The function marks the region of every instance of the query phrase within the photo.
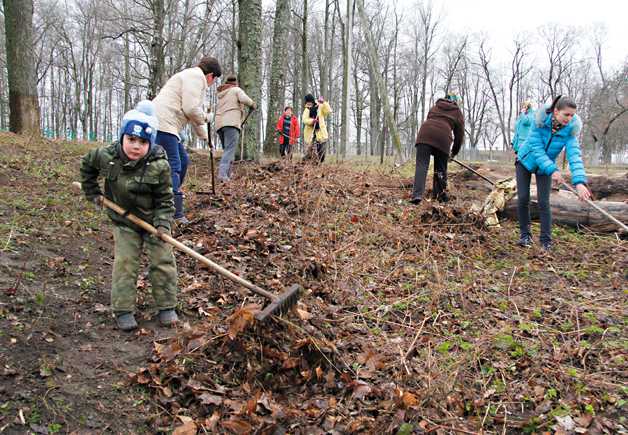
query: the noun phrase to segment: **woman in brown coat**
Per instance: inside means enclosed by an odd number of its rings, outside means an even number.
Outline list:
[[[439,201],[448,201],[447,190],[447,165],[450,153],[452,157],[456,156],[462,146],[464,135],[464,121],[463,114],[458,106],[459,96],[449,93],[446,97],[438,100],[430,110],[425,121],[421,125],[416,141],[416,161],[414,187],[411,202],[416,205],[421,202],[425,188],[426,178],[431,156],[434,156],[434,167],[433,190],[432,196]],[[453,148],[451,146],[453,132]]]

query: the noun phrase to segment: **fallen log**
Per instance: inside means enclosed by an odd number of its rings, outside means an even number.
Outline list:
[[[589,188],[594,194],[595,199],[598,200],[610,197],[620,198],[620,200],[628,198],[628,173],[619,176],[610,178],[605,176],[595,175],[591,176],[587,176],[587,184]],[[566,175],[565,178],[568,183],[570,182],[570,175]]]
[[[572,227],[586,227],[597,232],[621,232],[620,228],[592,207],[580,200],[573,193],[563,190],[558,191],[552,191],[550,199],[550,205],[552,213],[552,219],[554,223],[565,225]],[[628,204],[624,202],[606,201],[595,201],[597,205],[612,215],[620,221],[624,223],[628,223]],[[515,196],[507,202],[501,216],[517,220],[517,196]],[[536,199],[536,191],[533,187],[531,190],[531,196],[530,211],[532,219],[538,219],[538,205]]]

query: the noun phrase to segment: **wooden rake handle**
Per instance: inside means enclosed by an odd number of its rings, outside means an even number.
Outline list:
[[[465,164],[453,157],[449,159],[454,162],[478,176],[483,179],[489,183],[493,186],[497,185],[494,181],[483,175],[468,165]]]
[[[588,199],[584,201],[589,205],[595,209],[610,220],[619,226],[624,231],[628,233],[628,226],[627,226],[609,213],[605,210],[600,207],[591,200]],[[566,183],[561,183],[561,187],[562,186],[574,194],[578,195],[577,191],[570,185]]]
[[[148,223],[131,213],[129,213],[121,207],[103,196],[103,205],[120,215],[125,217],[131,222],[137,225],[148,232],[181,251],[196,259],[207,266],[215,272],[229,279],[242,285],[257,294],[267,298],[274,302],[277,300],[277,296],[236,275],[228,270],[217,264],[208,258],[202,255],[165,233],[159,233],[157,229],[152,225]],[[74,181],[73,186],[81,189],[80,183]]]

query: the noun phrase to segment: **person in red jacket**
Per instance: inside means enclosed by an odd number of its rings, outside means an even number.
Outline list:
[[[277,123],[276,129],[279,136],[280,154],[283,157],[288,156],[292,157],[292,147],[297,141],[300,134],[299,123],[296,116],[294,116],[291,107],[287,106],[284,110],[283,114],[279,119]]]
[[[440,202],[448,200],[447,189],[447,166],[449,157],[455,157],[462,145],[464,136],[464,118],[459,106],[459,97],[453,93],[448,93],[446,97],[438,100],[430,110],[418,133],[416,141],[416,161],[414,187],[410,202],[417,205],[422,201],[429,164],[431,156],[434,156],[434,175],[432,196]]]

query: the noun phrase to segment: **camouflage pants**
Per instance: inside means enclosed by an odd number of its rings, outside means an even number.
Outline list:
[[[114,225],[114,239],[115,243],[111,298],[113,312],[134,312],[136,301],[136,283],[139,271],[142,252],[144,247],[149,260],[149,278],[157,308],[161,310],[175,307],[177,302],[177,270],[176,263],[171,246],[146,232],[138,232],[126,226]]]

